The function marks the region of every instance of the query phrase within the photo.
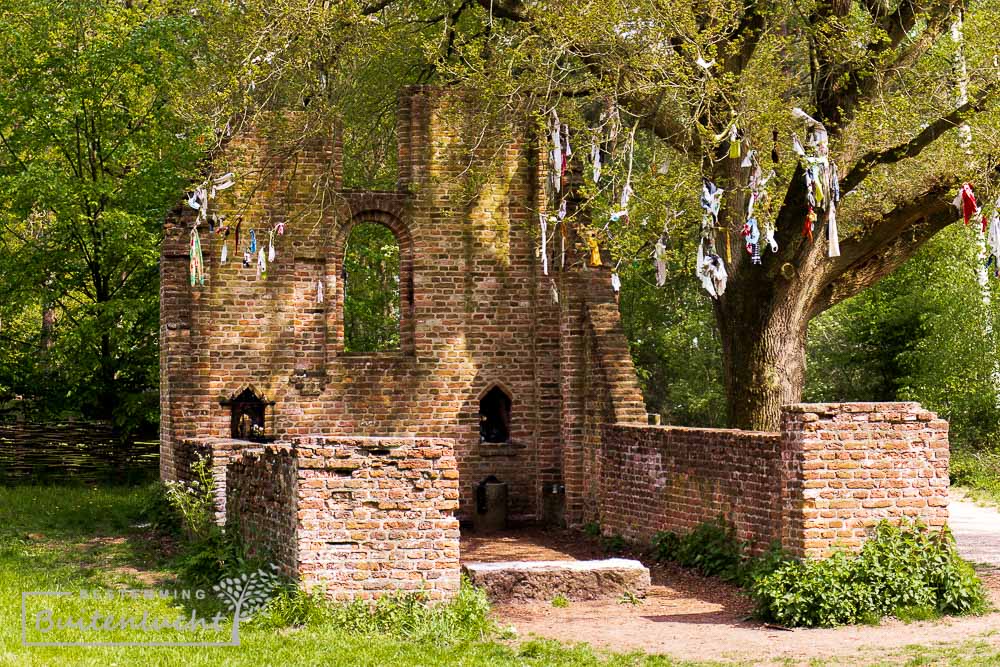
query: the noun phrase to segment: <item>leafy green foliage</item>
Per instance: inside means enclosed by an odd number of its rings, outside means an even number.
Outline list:
[[[67,411],[113,420],[122,432],[157,423],[158,244],[163,216],[179,199],[203,149],[195,141],[199,130],[181,117],[172,104],[184,91],[197,46],[203,37],[200,23],[188,13],[171,11],[169,2],[130,3],[56,2],[48,0],[25,0],[0,15],[0,136],[0,319],[5,324],[0,352],[0,387],[36,400],[36,409],[49,413]]]
[[[957,226],[942,232],[902,267],[873,288],[817,317],[809,327],[809,369],[804,398],[809,401],[860,400],[864,401],[917,400],[950,421],[952,443],[979,449],[1000,442],[1000,387],[995,375],[1000,317],[995,305],[1000,294],[997,281],[991,279],[984,289],[978,284],[978,239],[969,228]]]
[[[654,554],[657,559],[674,561],[685,567],[690,567],[707,576],[721,576],[727,579],[733,578],[741,562],[742,546],[736,537],[734,526],[720,517],[714,520],[701,523],[691,532],[681,536],[673,532],[662,532],[653,537]]]
[[[178,536],[183,533],[183,521],[182,516],[170,499],[169,487],[164,482],[153,482],[146,487],[144,499],[137,518],[148,524],[150,528],[163,534]]]
[[[606,552],[613,554],[622,552],[626,549],[627,544],[623,536],[616,534],[602,537],[601,540],[602,545]]]
[[[215,500],[215,481],[213,475],[211,457],[199,455],[190,468],[192,479],[188,481],[171,481],[165,483],[165,495],[171,509],[179,517],[186,536],[190,541],[206,540],[215,528],[214,504]]]
[[[555,608],[564,608],[568,607],[570,603],[568,599],[564,595],[560,594],[554,597],[551,601],[551,606]]]
[[[249,622],[255,627],[273,629],[291,627],[303,627],[321,624],[328,621],[331,614],[331,610],[321,588],[317,587],[310,592],[295,585],[286,585],[279,588],[263,609]]]
[[[725,425],[727,412],[722,376],[721,341],[713,320],[711,307],[698,292],[699,288],[690,279],[693,267],[683,254],[693,252],[694,244],[675,241],[668,250],[669,280],[663,288],[656,287],[653,266],[647,257],[621,266],[622,289],[619,306],[624,327],[648,411],[660,414],[664,423],[679,425],[720,427]]]
[[[952,536],[947,529],[933,533],[920,526],[896,527],[883,520],[875,529],[857,556],[838,551],[827,559],[789,562],[755,579],[749,590],[756,603],[756,612],[761,618],[788,626],[831,626],[864,622],[878,622],[883,616],[896,615],[902,618],[920,618],[931,608],[938,614],[963,614],[983,612],[987,606],[982,586],[971,566],[958,556]]]
[[[950,463],[950,473],[952,485],[965,487],[974,498],[990,501],[994,503],[1000,502],[1000,452],[993,450],[977,451],[964,447],[952,448]]]
[[[226,576],[238,575],[261,565],[258,560],[248,558],[241,540],[235,532],[224,530],[215,522],[215,482],[209,457],[199,456],[191,466],[192,480],[184,482],[177,481],[164,483],[162,491],[158,491],[145,508],[149,513],[146,519],[152,523],[176,521],[185,539],[177,561],[177,570],[182,580],[196,586],[209,587]],[[165,498],[167,507],[163,506],[160,497]]]
[[[701,523],[692,531],[683,535],[670,531],[663,531],[656,534],[652,541],[653,556],[658,560],[675,562],[685,567],[691,568],[706,576],[718,576],[723,579],[745,585],[782,565],[789,558],[776,542],[761,554],[754,556],[747,555],[748,545],[737,538],[734,524],[720,516],[715,519]]]
[[[400,246],[393,233],[384,225],[372,223],[359,223],[351,231],[344,258],[344,287],[346,292],[344,310],[345,350],[349,352],[371,352],[398,348],[400,332]]]

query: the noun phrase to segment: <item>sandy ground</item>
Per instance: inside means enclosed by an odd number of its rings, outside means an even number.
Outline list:
[[[635,650],[683,659],[758,664],[819,664],[834,663],[865,664],[876,661],[903,662],[908,645],[928,646],[978,641],[1000,650],[1000,611],[983,616],[906,624],[891,619],[878,626],[785,630],[764,625],[749,619],[750,604],[737,588],[711,578],[704,578],[676,566],[645,563],[650,566],[652,586],[645,601],[636,605],[613,601],[575,602],[564,608],[555,608],[548,602],[498,606],[494,611],[500,623],[514,626],[522,637],[535,635],[570,642],[586,642],[596,647],[625,652]],[[572,532],[530,529],[487,537],[463,536],[462,556],[465,561],[584,559],[609,557],[598,542]],[[955,512],[954,530],[965,557],[980,563],[996,562],[1000,550],[988,545],[1000,543],[1000,515],[995,510],[972,505]],[[1000,567],[983,566],[980,572],[996,606],[1000,607]],[[624,557],[639,557],[627,552]]]

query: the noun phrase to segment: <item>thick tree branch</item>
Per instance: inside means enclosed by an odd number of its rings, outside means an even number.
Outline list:
[[[523,22],[528,20],[522,0],[478,0],[479,5],[493,16],[512,21],[519,22]]]
[[[377,1],[365,7],[361,11],[362,15],[370,15],[378,13],[390,5],[395,0],[377,0]]]
[[[912,200],[897,207],[867,232],[844,239],[840,242],[841,256],[829,264],[827,285],[813,301],[811,316],[815,315],[871,286],[891,273],[908,259],[927,241],[944,228],[958,219],[958,212],[951,203],[953,184],[946,183],[934,187]]]
[[[828,51],[822,41],[816,44],[817,71],[816,76],[816,109],[818,118],[826,124],[831,133],[837,133],[852,120],[860,104],[876,90],[882,74],[910,61],[926,50],[942,33],[955,8],[966,0],[933,0],[923,3],[918,0],[902,0],[894,12],[885,14],[886,7],[882,4],[865,3],[887,38],[867,44],[866,53],[876,59],[886,57],[889,61],[881,63],[864,60],[845,66],[842,54]],[[815,25],[831,19],[832,7],[822,3],[811,21]],[[896,53],[920,22],[925,19],[926,24],[921,33],[908,48]]]
[[[930,124],[908,142],[894,146],[888,149],[871,151],[859,158],[845,178],[841,182],[841,190],[844,195],[854,190],[878,166],[892,164],[908,158],[916,157],[928,146],[948,131],[959,126],[971,116],[982,111],[998,86],[994,83],[984,88],[976,98],[950,112]]]
[[[766,19],[760,9],[760,0],[747,0],[742,17],[734,32],[729,37],[729,43],[738,42],[738,48],[724,57],[724,67],[726,71],[737,75],[744,70],[752,58],[766,28]]]

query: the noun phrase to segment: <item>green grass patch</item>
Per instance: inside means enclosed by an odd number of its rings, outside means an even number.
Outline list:
[[[376,665],[580,665],[643,666],[683,664],[662,656],[600,653],[585,645],[568,646],[554,641],[517,641],[499,634],[488,616],[489,607],[482,593],[468,587],[448,605],[428,606],[413,596],[390,596],[372,607],[360,603],[335,605],[291,587],[284,588],[264,611],[240,627],[240,647],[22,647],[21,642],[20,604],[22,591],[78,591],[82,589],[156,588],[167,589],[182,586],[178,572],[184,554],[176,539],[146,525],[161,505],[152,489],[59,487],[0,488],[0,663],[21,666],[139,664],[147,666],[170,665]],[[102,612],[116,614],[185,615],[202,610],[198,604],[167,599],[125,599],[101,603]],[[124,629],[113,636],[120,641],[139,641],[149,638],[140,631]],[[82,610],[93,602],[74,598],[66,603]],[[205,632],[198,637],[215,640],[218,633]],[[222,627],[222,635],[232,630],[229,620]]]

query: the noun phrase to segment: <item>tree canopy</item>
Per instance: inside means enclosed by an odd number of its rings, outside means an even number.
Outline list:
[[[960,215],[951,202],[962,183],[972,183],[987,216],[997,198],[995,146],[1000,136],[997,90],[1000,70],[991,29],[1000,17],[998,0],[705,0],[689,3],[656,0],[569,2],[538,0],[190,0],[27,0],[2,13],[0,77],[0,261],[0,334],[5,342],[0,390],[47,386],[68,405],[108,417],[138,391],[155,387],[155,266],[159,224],[207,156],[264,112],[290,109],[344,126],[346,185],[392,188],[395,173],[394,118],[396,92],[403,83],[438,83],[472,90],[485,118],[511,112],[535,119],[542,144],[554,111],[567,126],[575,152],[570,225],[594,235],[623,279],[622,311],[650,405],[677,419],[774,429],[780,404],[835,390],[835,372],[821,391],[805,377],[809,321],[885,278]],[[831,256],[826,214],[815,217],[812,238],[803,233],[811,207],[804,163],[793,151],[793,136],[807,144],[811,120],[821,123],[840,177],[839,255]],[[764,190],[771,201],[754,215],[762,235],[773,230],[777,251],[762,247],[760,265],[744,250],[749,199]],[[725,262],[727,289],[715,298],[701,290],[695,277],[699,246]],[[850,305],[813,325],[813,339],[848,334],[865,308]],[[706,225],[700,200],[706,179],[724,190],[717,218]],[[937,245],[933,255],[981,262],[967,246]],[[871,396],[889,393],[909,367],[884,368],[887,384],[871,386]],[[894,335],[921,336],[925,329],[908,315]],[[819,367],[833,363],[835,349],[812,348]],[[664,276],[655,276],[652,255],[659,239]],[[601,178],[592,178],[596,156],[602,161]]]
[[[0,31],[0,143],[0,310],[2,354],[0,387],[42,398],[49,411],[67,410],[132,423],[155,417],[158,402],[147,391],[157,383],[158,264],[160,229],[165,214],[191,177],[200,152],[197,129],[178,113],[175,101],[181,96],[201,38],[199,25],[188,15],[173,15],[155,2],[138,9],[122,3],[24,1],[4,13]]]

